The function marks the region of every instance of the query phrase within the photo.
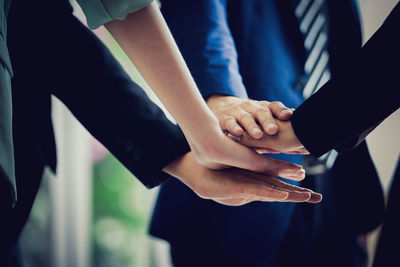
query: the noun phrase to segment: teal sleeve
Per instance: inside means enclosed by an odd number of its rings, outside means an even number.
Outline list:
[[[120,20],[124,19],[127,15],[143,8],[150,4],[154,0],[76,0],[81,7],[86,16],[88,25],[91,29],[95,29],[101,26],[110,21],[119,19]]]

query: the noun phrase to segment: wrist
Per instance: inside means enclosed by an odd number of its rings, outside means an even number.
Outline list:
[[[191,119],[186,119],[182,122],[178,122],[187,139],[197,144],[205,142],[214,136],[219,135],[223,135],[222,131],[219,124],[218,120],[214,114],[207,105],[204,105],[204,109],[194,113]]]
[[[295,134],[291,121],[289,121],[291,120],[287,121],[287,126],[289,126],[285,129],[288,134],[289,134],[291,143],[293,145],[300,145],[300,146],[302,145],[301,142],[300,142]]]
[[[166,166],[163,169],[163,171],[176,178],[181,177],[182,175],[185,171],[184,164],[181,164],[187,159],[185,158],[190,157],[191,152],[189,152],[187,153],[175,160],[171,162]]]
[[[293,128],[291,121],[290,120],[284,123],[285,124],[287,125],[284,130],[284,135],[286,136],[286,140],[288,148],[290,148],[289,150],[297,151],[298,150],[304,150],[304,147],[300,140],[297,137]]]
[[[189,152],[175,160],[166,166],[164,167],[163,171],[167,173],[175,178],[179,180],[189,187],[189,188],[194,189],[192,184],[190,182],[190,178],[193,177],[195,172],[198,177],[198,171],[199,173],[202,169],[194,160],[192,152]]]

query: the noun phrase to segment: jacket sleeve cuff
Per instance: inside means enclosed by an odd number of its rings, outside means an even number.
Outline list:
[[[116,141],[116,156],[136,177],[139,180],[149,189],[159,185],[166,180],[169,176],[167,173],[163,172],[163,168],[178,158],[190,151],[190,148],[182,132],[178,126],[174,126],[159,128],[155,125],[155,129],[148,129],[147,134],[147,140],[152,140],[150,148],[146,141],[144,142],[137,141],[138,138],[133,135],[123,133]]]
[[[333,107],[327,105],[327,102],[323,95],[318,92],[308,99],[295,110],[291,119],[292,126],[296,136],[308,151],[314,156],[319,157],[331,150],[336,148],[340,139],[335,129],[340,126],[335,124],[335,121],[332,117],[332,112],[323,112],[329,109],[333,109]],[[329,81],[324,87],[331,86]]]

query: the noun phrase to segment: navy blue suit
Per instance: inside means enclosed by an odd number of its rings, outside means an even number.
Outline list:
[[[373,228],[381,221],[383,201],[376,173],[364,143],[360,148],[340,157],[331,171],[317,177],[307,177],[308,184],[326,195],[323,203],[316,206],[298,205],[287,203],[253,203],[237,208],[226,207],[213,202],[201,199],[176,180],[169,180],[162,185],[154,213],[150,233],[171,242],[173,262],[178,266],[188,266],[184,259],[196,258],[189,266],[237,266],[278,266],[280,246],[298,249],[289,245],[291,240],[299,240],[296,244],[305,248],[314,247],[316,238],[320,242],[329,242],[325,235],[325,241],[320,237],[331,229],[337,230],[329,238],[344,234],[351,245],[342,251],[358,254],[356,235]],[[199,1],[163,0],[162,11],[184,57],[205,99],[214,94],[231,95],[259,100],[281,101],[289,107],[296,107],[305,100],[296,88],[303,72],[306,53],[303,44],[303,39],[294,12],[294,2],[287,0],[274,1],[270,0],[205,0]],[[334,77],[337,65],[355,50],[361,48],[361,38],[357,13],[352,2],[343,0],[329,2],[330,18],[330,66]],[[378,215],[373,219],[365,219],[368,213],[365,209],[358,209],[358,202],[342,207],[352,195],[342,185],[356,175],[366,175],[366,189],[375,202],[368,206]],[[278,158],[297,163],[301,162],[301,156],[277,155]],[[350,258],[354,259],[353,254],[342,257],[342,263]],[[301,229],[293,229],[290,222],[300,225]],[[352,166],[359,166],[363,172],[353,170]],[[288,255],[296,255],[290,251]]]

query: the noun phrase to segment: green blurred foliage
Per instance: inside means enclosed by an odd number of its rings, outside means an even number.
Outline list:
[[[147,228],[151,214],[152,204],[152,200],[151,193],[126,169],[110,154],[101,162],[94,166],[93,178],[93,225],[92,230],[93,252],[93,265],[102,267],[109,266],[135,266],[142,267],[151,266],[151,247],[150,240],[147,234]]]

